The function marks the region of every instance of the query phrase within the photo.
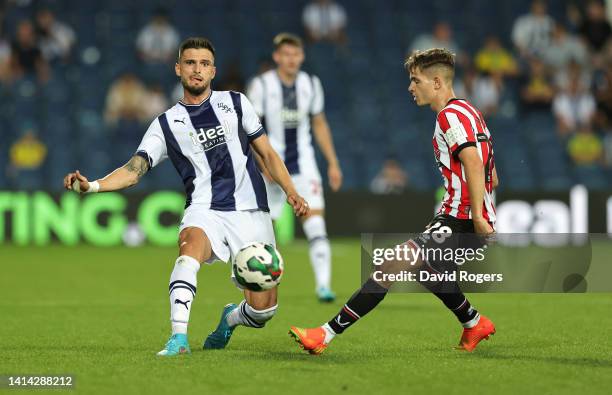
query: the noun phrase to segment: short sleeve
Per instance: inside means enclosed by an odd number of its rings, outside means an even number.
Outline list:
[[[315,115],[320,113],[324,111],[324,94],[322,86],[319,78],[315,76],[311,76],[313,88],[313,97],[310,110],[310,115]]]
[[[248,137],[249,141],[252,141],[265,133],[261,123],[261,122],[251,102],[245,95],[241,93],[240,96],[242,111],[242,125]]]
[[[253,108],[257,115],[261,117],[264,116],[264,83],[262,78],[258,76],[253,78],[248,86],[247,91],[247,96],[253,107]]]
[[[150,125],[143,138],[137,150],[136,155],[140,156],[146,159],[151,169],[167,158],[167,148],[163,132],[160,124],[159,119],[155,119]]]
[[[454,157],[458,157],[460,150],[469,146],[476,146],[476,136],[468,120],[463,115],[450,111],[442,111],[437,118],[444,139]]]

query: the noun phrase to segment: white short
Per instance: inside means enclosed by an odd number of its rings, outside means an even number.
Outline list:
[[[304,198],[309,205],[311,209],[319,210],[323,210],[325,206],[322,184],[320,175],[311,173],[309,174],[300,173],[292,176],[292,180],[298,193]],[[281,215],[284,204],[286,201],[286,196],[284,192],[278,184],[266,180],[266,186],[271,218],[275,220]]]
[[[188,227],[198,227],[205,232],[212,245],[212,257],[205,262],[211,263],[217,260],[229,262],[243,246],[251,242],[263,242],[275,245],[275,238],[270,214],[261,210],[247,211],[222,211],[212,210],[207,206],[192,204],[186,209],[179,228],[179,232]]]

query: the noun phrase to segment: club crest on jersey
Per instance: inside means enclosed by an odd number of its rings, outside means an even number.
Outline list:
[[[205,152],[219,145],[228,143],[227,141],[231,140],[231,128],[225,122],[224,125],[218,125],[215,127],[206,129],[202,128],[196,129],[195,134],[190,132],[190,136],[194,145],[198,147],[202,147]]]
[[[224,103],[218,103],[217,105],[217,109],[218,108],[226,113],[233,113],[233,109],[229,107],[229,106]]]

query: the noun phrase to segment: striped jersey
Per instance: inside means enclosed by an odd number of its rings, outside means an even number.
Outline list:
[[[284,85],[280,79],[276,70],[270,70],[254,78],[249,85],[247,93],[257,114],[262,118],[272,145],[284,161],[288,170],[291,175],[314,171],[318,173],[311,135],[311,116],[324,112],[324,93],[319,79],[302,71],[299,72],[293,85],[289,86]]]
[[[259,210],[268,211],[267,197],[264,181],[258,168],[249,143],[265,133],[258,117],[249,101],[243,94],[230,91],[211,91],[210,96],[199,104],[192,105],[179,102],[152,122],[144,136],[136,154],[141,156],[147,160],[151,169],[168,157],[181,177],[184,184],[186,196],[186,207],[192,204],[201,204],[218,211]]]
[[[461,219],[468,219],[472,218],[469,192],[463,165],[459,159],[459,152],[465,147],[474,146],[483,162],[485,174],[485,190],[483,206],[483,217],[494,225],[496,217],[493,196],[493,180],[494,158],[491,135],[481,113],[468,101],[461,99],[451,99],[443,109],[438,113],[433,138],[433,144],[434,154],[440,171],[442,175],[446,191],[438,214],[446,214]]]

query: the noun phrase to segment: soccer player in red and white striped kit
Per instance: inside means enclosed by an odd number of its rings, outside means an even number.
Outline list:
[[[443,177],[446,192],[437,215],[427,226],[423,234],[404,243],[411,249],[416,250],[435,246],[430,233],[472,234],[487,235],[494,232],[495,211],[492,193],[498,182],[495,166],[491,135],[480,112],[466,100],[456,98],[452,87],[454,74],[455,56],[446,49],[433,48],[425,51],[414,51],[405,62],[405,66],[410,75],[409,90],[418,106],[429,105],[437,114],[433,142],[435,158]],[[393,281],[377,281],[371,276],[330,321],[317,328],[299,328],[292,325],[290,333],[303,348],[311,354],[319,354],[324,351],[333,338],[344,331],[377,306],[384,298]],[[437,283],[421,282],[425,287],[440,299],[464,327],[458,348],[468,351],[473,351],[480,341],[495,333],[495,325],[476,310],[461,291],[456,281],[444,280]],[[424,270],[442,273],[447,262],[424,261],[419,258],[413,262],[395,262],[381,267],[384,273],[397,273],[404,270]],[[457,237],[452,240],[454,249],[465,247],[465,238]]]

